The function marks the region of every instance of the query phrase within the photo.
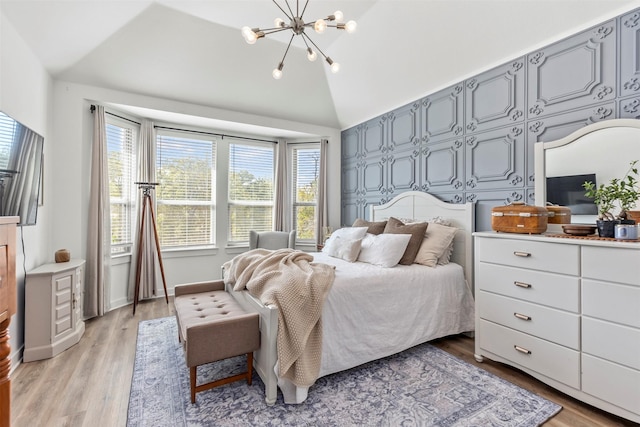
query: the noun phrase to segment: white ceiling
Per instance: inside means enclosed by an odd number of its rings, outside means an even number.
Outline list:
[[[640,0],[345,0],[339,1],[310,0],[303,18],[309,22],[342,9],[346,20],[355,19],[358,23],[357,33],[350,34],[330,28],[322,36],[311,32],[311,37],[325,53],[341,64],[341,72],[332,75],[324,61],[307,62],[302,41],[297,36],[286,58],[283,79],[275,81],[270,74],[282,58],[290,35],[269,36],[253,45],[246,44],[240,34],[241,26],[271,27],[274,18],[284,16],[271,1],[265,0],[0,0],[0,9],[51,74],[56,79],[264,116],[341,129],[350,127],[586,28],[640,6]],[[152,119],[155,112],[146,109],[145,113]],[[297,0],[290,0],[293,9]]]

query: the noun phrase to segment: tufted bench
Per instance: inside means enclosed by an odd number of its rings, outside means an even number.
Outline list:
[[[253,351],[260,347],[259,324],[259,315],[255,313],[247,313],[224,289],[224,282],[220,280],[209,282],[184,284],[175,286],[174,306],[178,325],[179,340],[184,344],[186,364],[190,369],[191,402],[195,404],[195,393],[245,378],[248,384],[251,384],[253,364]],[[247,372],[203,384],[197,386],[197,366],[240,355],[247,354]]]

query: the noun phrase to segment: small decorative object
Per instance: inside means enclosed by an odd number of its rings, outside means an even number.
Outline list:
[[[569,207],[551,204],[548,202],[546,208],[548,212],[548,224],[571,224],[571,210]]]
[[[577,236],[587,236],[591,235],[595,233],[597,227],[595,225],[577,224],[568,224],[562,226],[564,233],[567,234]]]
[[[546,232],[548,221],[548,213],[546,207],[526,205],[524,202],[514,202],[509,205],[494,207],[492,209],[492,227],[493,231],[528,234],[540,234]]]
[[[585,196],[593,199],[598,208],[598,219],[596,222],[598,229],[599,237],[615,238],[615,224],[635,224],[635,221],[627,219],[628,213],[635,205],[640,196],[640,188],[638,184],[639,173],[636,165],[638,160],[630,162],[630,168],[622,179],[614,178],[606,185],[602,183],[598,188],[594,182],[588,181],[583,184],[585,190]],[[620,210],[617,215],[612,214],[617,205]]]
[[[624,224],[617,224],[615,227],[615,238],[623,240],[636,240],[638,237],[637,231],[638,232],[636,225]]]
[[[55,252],[55,262],[58,263],[66,262],[70,261],[70,251],[66,249],[60,249]]]

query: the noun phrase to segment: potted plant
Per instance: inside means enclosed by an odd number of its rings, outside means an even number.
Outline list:
[[[627,220],[627,212],[634,207],[640,195],[640,188],[638,185],[639,174],[636,165],[638,160],[630,162],[630,168],[622,179],[614,178],[607,184],[601,184],[598,188],[592,181],[587,181],[582,185],[585,189],[585,196],[593,199],[598,208],[598,219],[596,223],[600,237],[614,237],[615,231],[615,225],[621,223],[635,223],[631,220]],[[613,212],[617,205],[620,210],[616,216]]]

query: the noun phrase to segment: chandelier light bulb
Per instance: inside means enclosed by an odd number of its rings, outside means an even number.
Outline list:
[[[357,23],[355,21],[351,20],[346,23],[344,28],[347,33],[351,34],[355,32],[357,27]]]
[[[344,18],[343,12],[340,11],[340,10],[336,10],[333,15],[336,21],[341,22]]]
[[[273,78],[277,80],[281,79],[282,75],[283,75],[282,71],[284,63],[283,65],[282,61],[278,66],[278,67],[273,70],[272,74]]]
[[[315,23],[314,26],[314,30],[319,34],[323,34],[327,27],[327,22],[322,19],[318,19]]]
[[[307,48],[307,57],[309,61],[313,62],[317,59],[317,55],[315,51],[314,52],[311,48]]]
[[[249,27],[243,27],[242,30],[242,34],[245,40],[248,44],[255,44],[258,38],[257,34]]]
[[[330,67],[331,70],[334,74],[339,72],[340,68],[340,64],[336,62],[333,62]]]
[[[285,22],[284,20],[280,18],[276,18],[274,21],[274,25],[276,28],[280,28],[285,26]]]

